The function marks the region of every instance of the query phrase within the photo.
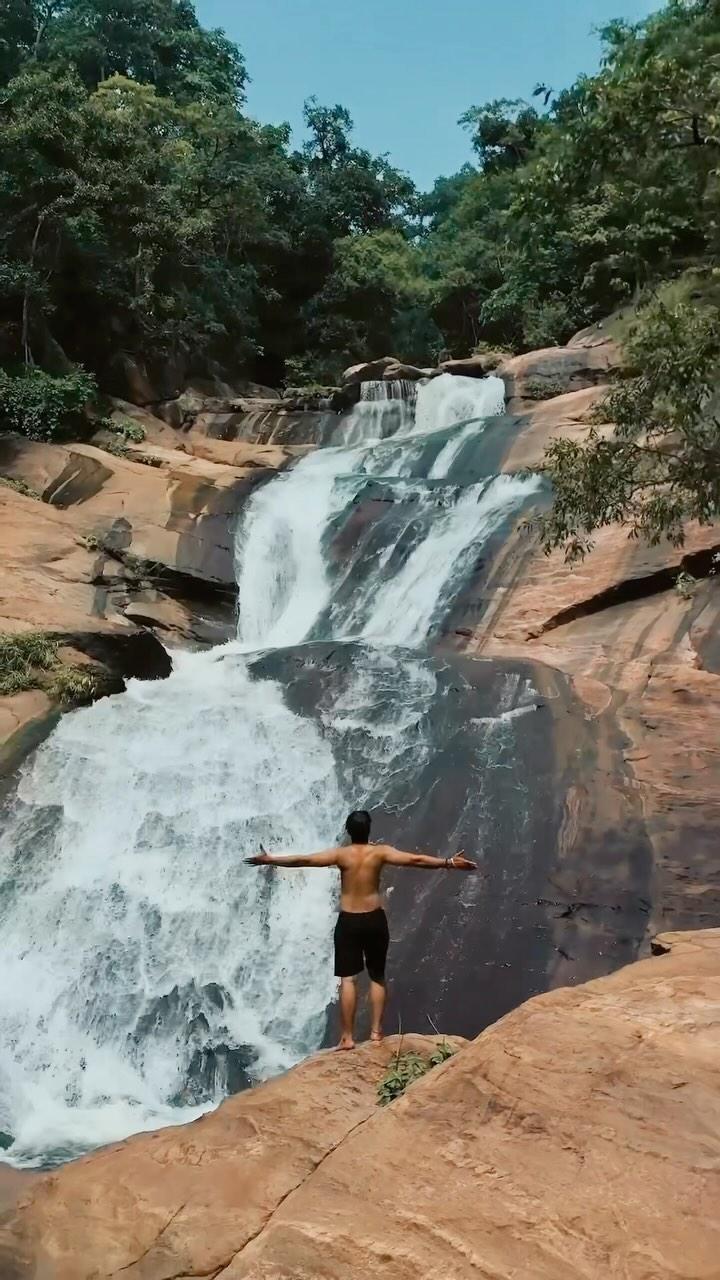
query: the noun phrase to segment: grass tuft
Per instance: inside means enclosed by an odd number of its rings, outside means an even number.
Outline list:
[[[378,1103],[382,1106],[388,1105],[397,1098],[403,1095],[408,1086],[454,1055],[455,1051],[444,1039],[436,1044],[434,1051],[427,1057],[414,1052],[401,1054],[399,1050],[392,1060],[385,1075],[377,1086]]]
[[[0,633],[0,696],[7,696],[37,688],[43,688],[50,698],[66,707],[91,702],[102,689],[102,678],[97,672],[86,667],[62,664],[58,656],[59,641],[47,633],[33,632],[16,634]]]
[[[0,633],[0,694],[7,695],[38,687],[40,673],[52,669],[57,663],[58,643],[45,633],[33,633],[9,634]]]

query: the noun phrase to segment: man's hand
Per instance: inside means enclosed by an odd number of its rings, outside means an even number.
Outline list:
[[[473,872],[477,870],[477,864],[467,859],[464,855],[464,851],[460,851],[448,860],[448,866],[453,869]]]
[[[266,865],[271,865],[272,861],[270,857],[267,853],[264,852],[246,859],[245,860],[246,864],[255,866]]]

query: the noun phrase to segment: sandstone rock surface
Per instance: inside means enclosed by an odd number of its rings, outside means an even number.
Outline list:
[[[621,364],[620,348],[610,340],[597,345],[556,347],[534,351],[506,360],[498,367],[497,373],[505,380],[508,412],[516,412],[528,407],[528,402],[554,397],[606,383],[612,370]]]
[[[439,372],[443,372],[461,376],[482,378],[494,371],[503,361],[504,357],[503,353],[491,350],[473,354],[465,358],[444,360],[439,364]]]
[[[385,1110],[373,1105],[380,1053],[366,1046],[355,1055],[320,1055],[276,1081],[238,1097],[190,1127],[137,1137],[30,1183],[0,1229],[3,1280],[85,1280],[122,1276],[134,1280],[180,1280],[202,1275],[234,1280],[476,1280],[578,1280],[623,1276],[627,1280],[714,1277],[720,1248],[720,930],[661,938],[656,956],[584,986],[539,996],[501,1020]]]
[[[147,431],[147,440],[120,457],[94,445],[37,443],[13,435],[0,435],[0,475],[26,483],[39,497],[31,498],[0,484],[0,632],[49,631],[68,643],[61,655],[74,664],[92,658],[122,686],[122,677],[156,671],[169,662],[159,644],[149,667],[149,644],[153,631],[167,644],[193,645],[226,639],[232,632],[234,604],[233,538],[236,515],[255,484],[287,465],[304,450],[223,442],[199,437],[193,441],[194,454],[170,447],[179,434],[144,410],[132,415]],[[45,693],[36,690],[0,699],[0,774],[6,773],[39,739],[55,713]]]
[[[121,458],[103,449],[84,444],[43,444],[7,436],[0,439],[0,473],[24,481],[43,496],[43,505],[71,512],[76,535],[90,535],[113,550],[207,581],[231,587],[235,584],[232,562],[232,520],[253,486],[287,463],[290,456],[284,450],[234,446],[234,456],[240,465],[220,462],[216,454],[209,460],[153,444],[131,446]]]
[[[664,544],[654,548],[628,539],[625,529],[613,527],[598,531],[593,551],[576,567],[568,567],[560,550],[546,557],[533,539],[520,531],[507,541],[482,588],[481,600],[468,600],[469,624],[476,609],[482,616],[470,626],[469,650],[479,655],[530,658],[569,675],[593,725],[603,769],[587,781],[587,789],[570,821],[580,842],[588,837],[580,818],[606,803],[614,788],[632,786],[639,799],[644,830],[652,845],[655,869],[650,928],[713,926],[720,918],[720,870],[717,859],[717,834],[720,818],[720,580],[713,571],[720,546],[720,527],[690,525],[683,549]],[[673,585],[681,570],[697,577],[686,597]],[[560,966],[558,980],[567,978],[569,966]]]
[[[592,412],[607,392],[607,386],[602,385],[569,392],[554,398],[527,406],[512,416],[512,440],[502,462],[502,468],[506,473],[538,468],[542,465],[544,453],[551,441],[561,438],[582,441],[586,438],[591,425]]]
[[[383,380],[388,381],[415,381],[419,380],[427,375],[425,370],[416,366],[400,361],[386,367],[383,373]]]
[[[69,513],[0,485],[0,633],[51,632],[63,645],[59,657],[75,666],[91,660],[121,688],[123,677],[167,674],[171,664],[160,644],[124,612],[132,591],[139,589],[138,575],[99,550],[88,538],[88,526],[77,522]],[[56,711],[45,691],[30,690],[0,698],[0,776],[10,770],[44,735],[53,724]],[[179,602],[167,600],[167,634],[178,637],[192,634],[192,617]],[[146,583],[146,593],[158,598],[159,594]]]
[[[277,1208],[353,1130],[378,1112],[376,1088],[400,1042],[393,1036],[381,1046],[361,1045],[353,1054],[322,1053],[279,1078],[226,1101],[219,1109],[194,1123],[138,1137],[85,1158],[33,1183],[16,1217],[0,1231],[0,1275],[7,1280],[46,1269],[46,1280],[79,1280],[119,1274],[149,1280],[185,1275],[215,1275],[254,1238]],[[432,1052],[436,1038],[405,1036],[402,1051]]]
[[[382,380],[387,369],[403,364],[396,356],[385,356],[348,367],[343,373],[342,380],[345,385],[367,381]]]

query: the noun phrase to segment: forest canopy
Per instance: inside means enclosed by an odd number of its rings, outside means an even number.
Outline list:
[[[0,13],[0,360],[6,382],[35,369],[69,379],[79,366],[109,392],[121,388],[124,361],[138,358],[194,371],[221,370],[271,383],[336,380],[343,366],[389,352],[422,365],[485,343],[518,350],[565,341],[574,330],[690,267],[712,271],[718,255],[718,167],[720,163],[720,0],[673,0],[643,24],[611,23],[603,33],[603,61],[597,76],[582,76],[568,89],[529,85],[528,100],[470,105],[459,123],[470,135],[476,160],[422,194],[389,160],[357,146],[348,110],[312,99],[305,104],[306,142],[294,149],[289,128],[264,125],[249,117],[245,103],[246,69],[241,51],[220,32],[201,28],[190,0],[6,0]]]

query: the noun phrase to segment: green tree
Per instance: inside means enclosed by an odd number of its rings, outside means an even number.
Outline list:
[[[442,206],[426,227],[425,244],[428,274],[438,282],[438,317],[451,345],[468,341],[471,332],[484,339],[525,347],[566,340],[573,330],[695,262],[715,261],[718,251],[718,145],[720,141],[720,11],[715,0],[673,0],[642,24],[613,23],[604,31],[605,61],[597,76],[582,76],[570,89],[556,95],[543,86],[537,94],[547,109],[543,116],[523,103],[498,101],[470,109],[461,122],[472,131],[480,172],[441,190]]]
[[[442,345],[442,337],[429,317],[427,303],[428,285],[421,275],[418,250],[399,230],[387,229],[364,235],[347,236],[336,243],[334,267],[321,292],[312,300],[308,312],[309,345],[317,354],[318,371],[335,378],[348,364],[362,358],[370,358],[391,353],[401,353],[406,360],[425,360],[429,351]]]
[[[543,467],[553,484],[554,502],[552,510],[539,524],[546,552],[563,545],[570,561],[582,556],[592,545],[593,532],[617,521],[627,526],[630,535],[656,544],[664,538],[679,546],[683,543],[685,526],[691,519],[706,524],[720,517],[720,430],[718,388],[720,381],[720,316],[716,308],[700,308],[685,304],[667,306],[657,302],[647,308],[627,344],[628,369],[599,408],[598,416],[613,426],[592,426],[585,441],[563,439],[552,442],[546,453]]]
[[[489,174],[507,170],[513,170],[526,163],[534,150],[544,126],[544,120],[533,107],[523,100],[498,99],[479,107],[474,105],[460,117],[459,123],[472,134],[472,144],[484,172]]]

